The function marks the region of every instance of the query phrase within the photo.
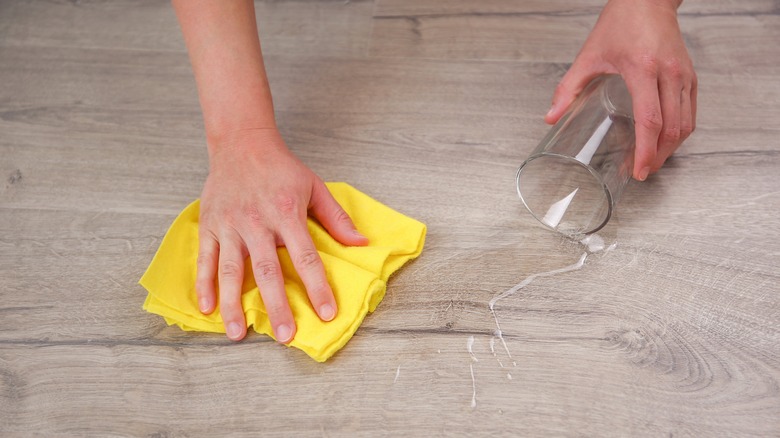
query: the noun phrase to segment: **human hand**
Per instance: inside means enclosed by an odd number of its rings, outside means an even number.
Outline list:
[[[681,0],[610,0],[602,12],[598,21],[571,67],[556,88],[552,106],[545,118],[546,122],[552,124],[557,122],[575,98],[593,78],[601,74],[616,73],[622,76],[632,97],[636,134],[636,147],[633,174],[635,179],[643,181],[648,175],[657,171],[677,148],[695,129],[697,98],[697,78],[680,32],[676,12]]]
[[[307,229],[307,212],[317,219],[334,238],[345,245],[365,245],[369,241],[358,232],[350,218],[331,195],[322,181],[290,152],[276,128],[241,131],[225,138],[224,144],[210,146],[210,171],[202,192],[199,228],[199,249],[196,286],[200,310],[205,314],[213,312],[218,302],[214,279],[218,280],[220,310],[228,338],[237,342],[246,335],[246,324],[241,298],[245,259],[249,255],[253,273],[278,342],[288,343],[295,337],[296,325],[285,293],[284,280],[275,248],[286,245],[294,266],[305,286],[311,303],[322,320],[331,321],[337,314],[336,302],[326,278],[323,265]]]

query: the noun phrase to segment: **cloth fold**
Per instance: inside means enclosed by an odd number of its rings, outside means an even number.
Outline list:
[[[319,362],[324,362],[345,345],[353,335],[369,312],[373,312],[385,294],[388,277],[408,261],[417,257],[423,249],[426,231],[424,224],[391,209],[345,183],[326,183],[330,192],[350,216],[358,229],[369,239],[369,246],[349,247],[339,243],[317,222],[310,218],[307,226],[325,267],[326,275],[334,293],[338,307],[338,315],[333,321],[324,322],[319,319],[310,303],[304,286],[294,268],[287,250],[281,246],[277,251],[284,276],[287,295],[298,328],[294,339],[289,345],[300,349]],[[147,311],[164,317],[169,325],[176,325],[185,331],[225,332],[218,306],[212,314],[204,315],[199,311],[195,287],[198,235],[199,199],[183,210],[170,227],[150,265],[139,282],[148,292],[143,308]],[[273,332],[253,276],[250,263],[244,263],[246,267],[242,292],[242,302],[248,325],[257,332],[273,337]]]

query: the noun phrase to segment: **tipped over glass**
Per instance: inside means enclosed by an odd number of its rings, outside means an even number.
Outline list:
[[[631,97],[621,77],[617,75],[604,75],[596,78],[588,85],[520,167],[516,175],[517,192],[525,206],[536,219],[549,228],[571,237],[579,237],[596,232],[607,224],[623,191],[632,174],[635,144],[634,124]]]

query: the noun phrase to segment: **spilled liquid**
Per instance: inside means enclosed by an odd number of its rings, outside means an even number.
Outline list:
[[[504,369],[504,364],[496,352],[496,340],[500,341],[508,359],[512,361],[513,366],[517,368],[517,363],[513,358],[504,338],[498,316],[496,312],[496,306],[499,301],[515,294],[538,278],[548,277],[578,270],[583,267],[588,256],[595,253],[611,251],[617,247],[617,243],[613,243],[607,247],[603,238],[596,234],[591,234],[583,238],[578,242],[584,246],[584,251],[576,262],[570,265],[557,269],[530,275],[522,281],[511,288],[496,296],[489,301],[489,309],[495,321],[496,329],[490,340],[490,352],[496,359],[500,367]],[[472,360],[469,365],[472,379],[472,396],[471,405],[472,409],[476,408],[476,383],[473,366],[478,360],[473,351],[473,346],[475,341],[474,336],[469,336],[467,343],[467,349]],[[511,373],[506,374],[508,381],[513,379]]]
[[[572,271],[581,269],[587,257],[588,252],[584,252],[576,263],[563,268],[531,275],[513,287],[501,294],[493,298],[489,303],[489,309],[494,318],[496,326],[495,336],[500,340],[510,360],[512,357],[504,338],[497,315],[495,311],[495,306],[498,301],[512,295],[532,282],[537,278],[543,277],[547,277]]]

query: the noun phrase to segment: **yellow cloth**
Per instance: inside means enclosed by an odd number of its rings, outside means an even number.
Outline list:
[[[426,230],[425,225],[401,214],[380,203],[345,183],[327,183],[330,192],[350,216],[359,231],[369,239],[369,245],[362,247],[348,247],[339,243],[316,221],[309,219],[308,228],[324,264],[327,277],[337,301],[338,315],[332,322],[323,322],[318,317],[310,303],[304,287],[294,268],[285,248],[277,248],[285,280],[286,291],[297,326],[297,333],[290,345],[300,349],[319,362],[324,362],[345,345],[360,325],[368,312],[373,312],[384,296],[388,277],[408,261],[418,256],[422,251]],[[218,306],[211,315],[204,315],[199,311],[195,287],[198,240],[199,201],[196,200],[182,211],[170,227],[150,265],[139,282],[149,292],[143,308],[149,312],[163,316],[169,325],[175,324],[184,330],[225,333]],[[246,263],[242,300],[247,322],[256,331],[273,337],[272,330],[252,273],[250,263]]]

